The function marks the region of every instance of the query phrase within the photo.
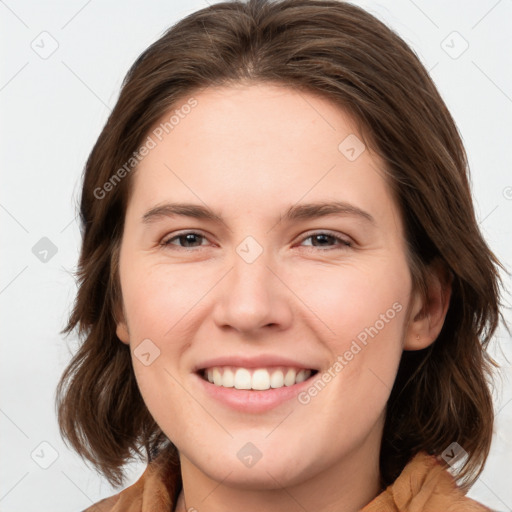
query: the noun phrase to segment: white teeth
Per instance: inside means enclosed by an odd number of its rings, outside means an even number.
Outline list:
[[[258,369],[253,373],[252,378],[252,389],[261,390],[265,390],[270,388],[270,376],[268,371],[264,369]]]
[[[270,386],[273,388],[279,388],[284,386],[284,378],[283,371],[279,370],[273,372],[270,378]]]
[[[218,386],[222,385],[223,376],[218,368],[214,368],[213,371],[213,383]]]
[[[284,377],[284,385],[286,386],[290,386],[294,384],[295,382],[296,374],[295,370],[289,368]]]
[[[308,378],[307,373],[306,375],[306,370],[302,369],[297,374],[296,379],[296,383],[298,383],[302,382]]]
[[[227,367],[224,371],[222,379],[222,386],[225,387],[234,387],[234,374],[232,370],[228,368]]]
[[[285,368],[279,367],[268,370],[264,368],[253,369],[226,367],[214,367],[207,369],[204,373],[207,380],[217,386],[229,388],[234,388],[242,390],[266,390],[270,388],[280,388],[286,386],[291,386],[304,381],[310,377],[313,371],[309,370],[296,368]]]
[[[236,370],[234,381],[234,387],[237,389],[251,389],[251,374],[249,370],[242,368]]]

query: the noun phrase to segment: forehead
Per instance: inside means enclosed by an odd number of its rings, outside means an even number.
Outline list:
[[[355,120],[349,113],[331,100],[320,95],[297,90],[280,84],[262,83],[254,84],[237,84],[230,86],[209,87],[183,98],[155,123],[157,127],[169,119],[173,112],[180,113],[181,109],[190,111],[179,118],[170,131],[177,132],[178,126],[187,126],[199,136],[203,135],[211,139],[222,138],[224,144],[234,141],[238,143],[245,141],[250,142],[256,147],[263,142],[266,148],[273,141],[284,149],[306,136],[313,143],[318,143],[321,137],[325,144],[335,143],[344,132],[356,134],[358,131]],[[193,97],[196,104],[193,109],[186,109],[186,104]],[[296,147],[295,151],[300,151],[301,147]]]
[[[338,105],[321,96],[273,84],[254,84],[207,88],[183,98],[161,117],[148,133],[156,145],[138,166],[134,178],[135,197],[145,203],[156,203],[158,198],[171,199],[178,194],[180,199],[203,199],[225,208],[230,205],[241,206],[261,212],[269,209],[280,200],[285,204],[296,203],[307,196],[308,201],[331,199],[359,202],[361,207],[373,202],[372,208],[376,218],[391,207],[391,195],[384,178],[383,163],[378,156],[365,146],[354,119]]]

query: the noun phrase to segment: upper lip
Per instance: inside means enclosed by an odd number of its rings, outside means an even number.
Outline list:
[[[316,368],[309,363],[286,357],[274,355],[260,355],[251,357],[245,356],[238,356],[232,355],[230,356],[221,356],[205,360],[195,365],[194,371],[198,371],[213,367],[228,366],[246,368],[288,367],[293,368],[309,369],[316,370]]]

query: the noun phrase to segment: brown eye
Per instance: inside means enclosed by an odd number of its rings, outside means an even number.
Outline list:
[[[174,246],[176,245],[181,248],[191,248],[198,247],[202,246],[201,240],[206,240],[205,236],[199,233],[195,232],[185,232],[167,239],[161,243],[164,246]],[[179,243],[174,243],[176,241]]]
[[[307,245],[314,247],[322,247],[335,248],[330,244],[336,244],[342,248],[350,247],[352,246],[351,242],[328,232],[316,232],[309,235],[302,239],[302,242],[306,241],[311,239],[312,243]]]

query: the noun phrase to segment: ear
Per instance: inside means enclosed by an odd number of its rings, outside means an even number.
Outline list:
[[[430,345],[437,339],[444,323],[448,309],[450,301],[452,289],[452,276],[444,263],[439,260],[435,260],[429,267],[429,272],[427,280],[427,296],[425,300],[417,290],[412,301],[409,324],[404,335],[404,350],[418,350],[423,349]]]
[[[124,312],[124,307],[120,306],[116,306],[115,311],[116,334],[120,341],[126,344],[129,344],[130,335],[129,334],[128,326],[125,319],[126,316]]]

